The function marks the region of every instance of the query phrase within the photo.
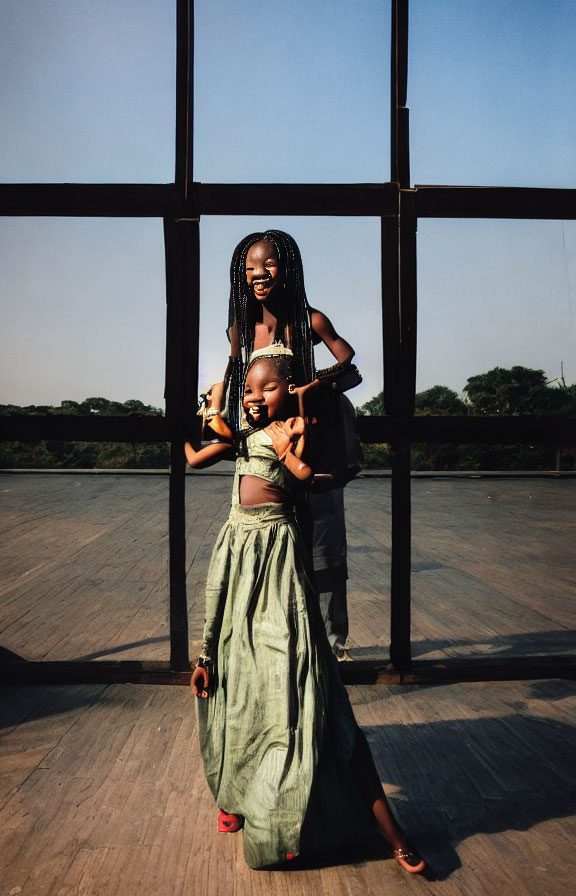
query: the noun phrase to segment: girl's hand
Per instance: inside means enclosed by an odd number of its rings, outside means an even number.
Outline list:
[[[208,668],[198,666],[193,671],[190,684],[197,698],[208,698],[209,676]]]
[[[273,421],[265,430],[272,440],[273,446],[279,459],[283,460],[288,452],[290,447],[291,442],[290,437],[285,430],[285,423],[281,421]]]
[[[284,430],[289,437],[292,444],[292,452],[298,459],[302,458],[305,446],[306,431],[307,425],[303,417],[293,417],[284,422]]]

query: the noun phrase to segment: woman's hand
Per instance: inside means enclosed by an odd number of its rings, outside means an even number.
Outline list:
[[[296,397],[298,402],[298,411],[300,416],[304,419],[305,423],[315,422],[315,419],[311,419],[308,410],[309,401],[308,394],[316,391],[321,386],[321,382],[316,377],[316,379],[304,385],[300,386],[290,385],[290,393]]]
[[[197,698],[208,698],[209,677],[209,673],[207,668],[197,665],[192,674],[190,685],[193,689],[194,693]]]
[[[297,436],[301,436],[305,434],[306,427],[306,423],[303,417],[300,416],[290,417],[283,423],[284,431],[290,439],[292,439]]]

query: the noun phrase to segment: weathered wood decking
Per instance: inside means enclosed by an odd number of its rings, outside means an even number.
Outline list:
[[[217,835],[214,808],[202,774],[195,735],[193,699],[188,688],[120,685],[6,687],[0,690],[0,893],[33,896],[177,896],[181,894],[327,896],[427,893],[434,894],[564,896],[573,889],[576,822],[576,682],[551,681],[350,688],[355,711],[370,741],[393,807],[432,865],[427,877],[412,878],[384,856],[379,843],[369,840],[324,857],[319,867],[252,873],[243,863],[240,836]],[[6,655],[34,659],[167,658],[167,482],[163,477],[9,475],[0,477],[2,596],[0,615],[0,643]],[[574,653],[575,590],[573,568],[575,482],[571,480],[422,480],[414,482],[414,656],[425,657]],[[355,481],[347,490],[352,654],[385,654],[388,640],[389,480]],[[191,634],[197,640],[201,627],[204,577],[214,537],[228,507],[230,478],[217,476],[193,477],[188,489]]]
[[[193,699],[188,688],[140,685],[4,688],[0,791],[0,892],[33,896],[230,896],[370,896],[410,894],[457,896],[566,896],[573,891],[576,822],[576,767],[574,761],[575,682],[564,681],[351,688],[356,715],[369,738],[393,808],[432,866],[426,877],[414,879],[384,855],[380,843],[372,839],[350,845],[322,859],[319,865],[272,872],[252,872],[243,864],[241,835],[218,835],[214,806],[202,773],[195,733]]]
[[[1,585],[0,647],[27,660],[116,659],[168,659],[167,505],[169,484],[163,476],[0,474]],[[576,542],[576,479],[430,479],[413,481],[413,651],[415,659],[576,653],[576,583],[574,549]],[[350,643],[355,656],[386,656],[389,639],[390,480],[363,477],[346,489],[349,554]],[[228,512],[231,478],[212,474],[188,477],[188,583],[191,639],[199,641],[203,616],[203,592],[210,553],[219,527]]]

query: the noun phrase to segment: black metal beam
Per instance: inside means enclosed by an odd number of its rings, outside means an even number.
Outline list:
[[[549,444],[576,444],[576,420],[563,417],[498,417],[398,416],[362,417],[358,418],[359,435],[364,443],[398,442],[409,443],[416,442],[506,444],[534,443]],[[186,423],[172,423],[163,417],[123,417],[48,415],[38,416],[15,415],[0,417],[0,441],[35,441],[43,439],[62,441],[168,442],[183,436],[199,436],[199,421],[192,415]]]
[[[175,185],[77,184],[0,184],[0,214],[18,216],[155,217],[198,219],[201,215],[315,215],[338,216],[394,216],[398,207],[397,185],[389,183],[363,184],[209,184],[193,183],[188,186],[186,197]]]
[[[185,462],[184,441],[195,418],[197,388],[199,319],[199,222],[164,220],[166,264],[167,325],[166,330],[166,414],[172,436],[169,502],[170,635],[172,668],[179,671],[189,668],[188,627],[186,580]]]
[[[343,682],[348,685],[385,684],[434,684],[476,681],[511,681],[557,678],[576,679],[576,657],[572,655],[553,655],[555,656],[495,657],[476,657],[468,659],[449,658],[441,661],[413,661],[411,670],[395,670],[384,660],[358,658],[352,663],[340,663],[339,668]],[[166,661],[101,661],[19,661],[0,664],[0,685],[5,686],[22,686],[56,684],[120,683],[176,685],[189,686],[191,670],[174,671]]]
[[[576,420],[562,417],[447,417],[420,416],[416,417],[358,417],[358,427],[361,440],[366,443],[399,442],[408,443],[425,442],[450,443],[517,444],[523,443],[560,444],[576,444]]]
[[[391,181],[399,183],[403,188],[408,188],[410,184],[409,121],[409,111],[406,105],[407,97],[408,55],[408,0],[392,0],[391,15]]]
[[[414,189],[416,215],[420,218],[494,218],[517,219],[558,219],[571,220],[576,219],[576,189],[550,189],[477,186],[442,186],[418,185]]]
[[[0,214],[9,216],[114,217],[181,217],[187,214],[187,206],[174,184],[158,185],[134,184],[0,184]]]
[[[436,661],[413,660],[409,670],[397,670],[385,661],[377,661],[373,659],[357,659],[352,663],[340,664],[342,679],[347,685],[366,684],[434,684],[479,681],[511,681],[555,678],[576,679],[576,655],[556,655],[552,656],[497,657],[449,658]]]
[[[193,181],[193,85],[194,63],[194,9],[193,0],[177,0],[176,69],[176,133],[175,178],[176,186],[183,199],[188,199]]]
[[[109,417],[96,415],[87,417],[64,415],[14,415],[0,417],[0,440],[11,441],[34,441],[46,439],[56,441],[83,441],[148,442],[171,441],[171,435],[167,420],[163,417],[143,416],[133,416]]]
[[[14,216],[140,217],[197,218],[201,215],[240,215],[261,214],[394,217],[398,211],[398,185],[393,183],[337,184],[191,184],[185,200],[174,184],[157,185],[137,184],[0,184],[0,214]],[[450,187],[421,185],[404,192],[413,196],[415,218],[460,218],[557,219],[576,220],[576,190],[469,186]]]
[[[374,216],[381,217],[396,214],[398,205],[397,185],[390,183],[370,183],[366,184],[200,184],[200,214],[234,215],[239,214],[278,215]]]
[[[411,483],[410,452],[409,445],[392,443],[391,480],[391,570],[390,593],[390,660],[394,669],[408,670],[411,666]]]

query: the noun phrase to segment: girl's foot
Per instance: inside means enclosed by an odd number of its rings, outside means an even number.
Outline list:
[[[411,873],[419,873],[423,871],[427,864],[408,843],[399,827],[394,823],[393,827],[384,828],[382,824],[378,824],[378,833],[386,842],[391,854],[405,870]]]
[[[407,872],[412,873],[420,873],[425,869],[426,863],[414,850],[407,847],[400,846],[392,849],[392,855]]]
[[[244,825],[244,820],[243,816],[224,812],[223,810],[219,810],[218,819],[218,832],[225,832],[234,833],[241,829]]]

